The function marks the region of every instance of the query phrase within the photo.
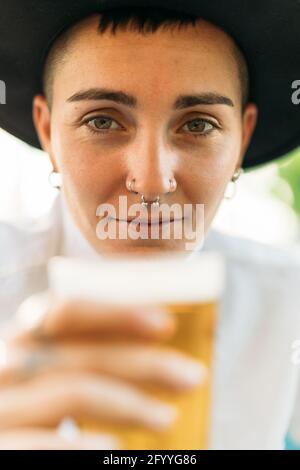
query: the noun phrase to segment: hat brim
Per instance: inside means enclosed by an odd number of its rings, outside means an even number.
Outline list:
[[[164,0],[156,1],[147,0],[147,6],[160,6],[198,15],[207,20],[221,27],[232,36],[245,55],[250,71],[250,100],[256,103],[259,111],[257,125],[243,161],[243,169],[253,167],[281,157],[300,145],[300,105],[293,103],[292,97],[293,91],[292,85],[295,80],[300,80],[300,2],[293,0],[228,0],[224,3],[217,0]],[[59,32],[88,14],[119,6],[141,6],[140,1],[128,0],[63,0],[38,0],[11,0],[1,5],[0,28],[0,78],[6,85],[6,105],[0,105],[0,127],[34,147],[41,148],[32,120],[32,98],[40,92],[41,58]]]

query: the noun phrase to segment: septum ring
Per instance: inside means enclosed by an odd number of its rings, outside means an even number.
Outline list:
[[[147,207],[149,203],[150,204],[156,207],[158,207],[160,203],[160,198],[158,195],[154,201],[146,201],[144,195],[141,195],[141,204],[143,207]],[[132,186],[135,181],[135,178],[133,178],[129,183],[128,188],[130,192],[135,192],[133,193],[138,194],[138,192],[134,190]],[[169,180],[170,186],[170,192],[174,189],[175,185],[174,180],[170,178]]]
[[[154,207],[158,207],[160,203],[160,198],[158,195],[154,201],[150,201],[150,202],[145,201],[144,195],[142,195],[141,198],[141,204],[143,207],[147,207],[149,203],[150,204],[154,206]]]

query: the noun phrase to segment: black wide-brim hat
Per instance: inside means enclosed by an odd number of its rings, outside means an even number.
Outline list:
[[[285,154],[300,145],[300,106],[292,102],[293,82],[300,79],[300,1],[294,0],[146,0],[0,0],[0,79],[6,84],[6,104],[0,104],[0,127],[31,145],[40,149],[40,144],[32,120],[32,102],[34,95],[41,92],[41,75],[43,59],[54,39],[66,28],[87,15],[116,7],[147,6],[159,6],[190,14],[195,14],[223,28],[236,41],[246,58],[250,73],[250,100],[257,104],[259,112],[257,126],[243,162],[244,169],[268,162]]]

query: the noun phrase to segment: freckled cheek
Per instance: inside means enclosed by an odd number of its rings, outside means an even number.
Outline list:
[[[212,148],[207,148],[197,159],[190,172],[185,177],[186,187],[189,200],[195,203],[200,203],[205,205],[205,210],[208,216],[216,211],[223,197],[224,191],[232,173],[238,153],[236,148],[232,145],[216,145]]]
[[[92,204],[98,204],[101,202],[107,201],[112,195],[114,189],[113,178],[112,180],[113,174],[107,174],[104,168],[98,165],[97,167],[86,164],[80,160],[78,165],[72,163],[72,168],[68,168],[67,182],[74,193],[77,193],[80,198]]]
[[[189,186],[189,200],[193,202],[193,203],[204,204],[206,209],[208,209],[215,206],[216,202],[220,199],[222,191],[223,179],[225,178],[217,178],[219,177],[212,178],[211,176],[207,177],[200,175],[197,181],[193,181]]]
[[[104,201],[108,198],[114,186],[114,172],[108,158],[98,153],[89,145],[84,145],[72,140],[74,139],[61,139],[59,149],[57,149],[57,155],[59,155],[59,166],[63,176],[65,191],[80,201],[94,205]]]

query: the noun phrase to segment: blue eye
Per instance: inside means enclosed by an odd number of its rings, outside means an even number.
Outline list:
[[[190,126],[188,130],[194,137],[198,137],[207,135],[215,129],[217,128],[217,125],[210,121],[206,119],[201,118],[197,118],[187,122],[183,127],[188,126]],[[191,126],[188,125],[192,123],[193,125]]]

